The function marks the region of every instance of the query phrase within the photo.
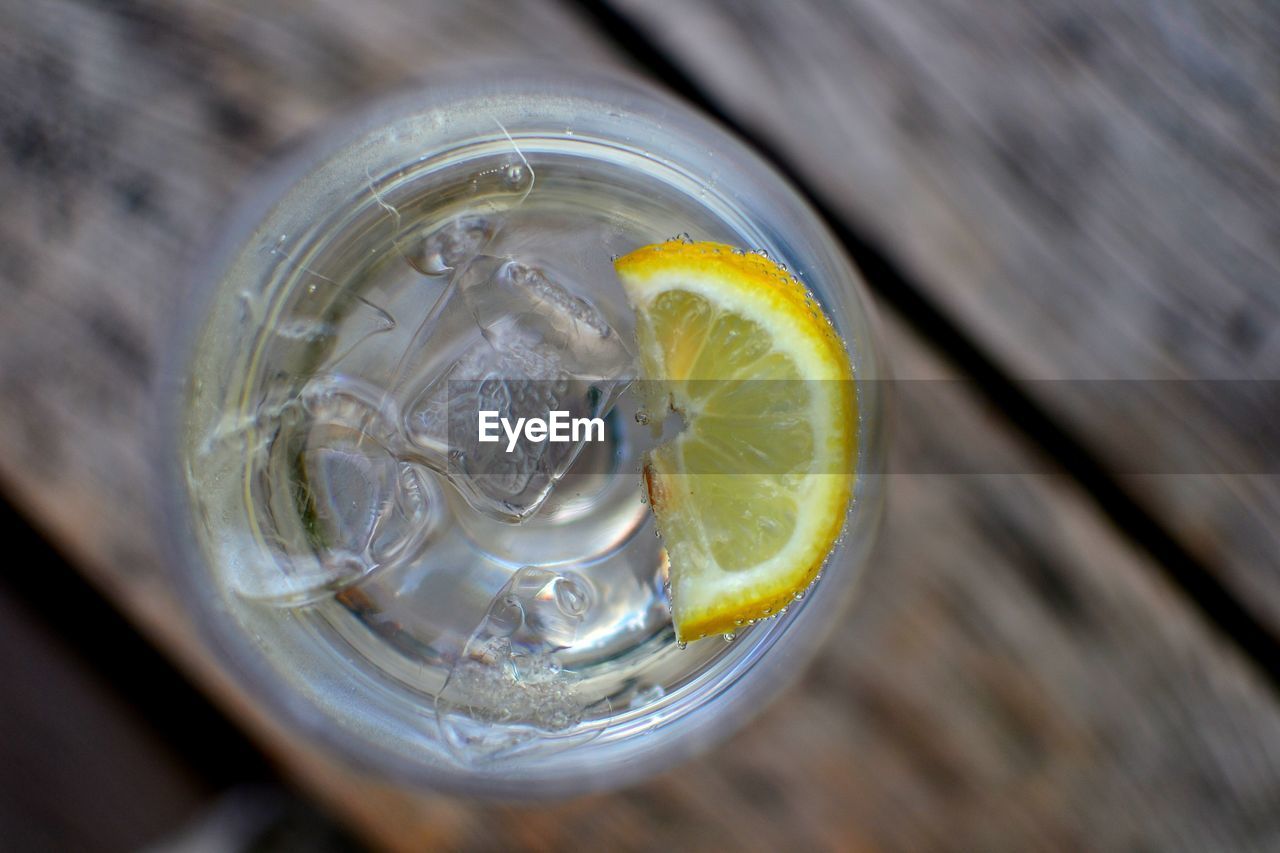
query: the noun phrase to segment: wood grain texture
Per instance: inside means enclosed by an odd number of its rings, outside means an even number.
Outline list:
[[[162,568],[147,500],[150,414],[146,401],[181,266],[265,151],[355,99],[464,56],[523,53],[609,58],[578,21],[550,2],[420,4],[385,0],[347,11],[345,6],[175,4],[97,8],[54,2],[0,5],[0,126],[4,140],[0,218],[0,479],[10,497],[82,564],[87,574],[249,730],[291,777],[385,849],[1061,849],[1065,848],[1246,849],[1280,845],[1280,706],[1272,692],[1111,529],[1069,480],[1047,477],[894,477],[883,547],[869,570],[860,601],[796,689],[723,748],[625,792],[533,807],[501,806],[405,792],[344,768],[271,720],[195,640]],[[912,455],[1025,454],[996,414],[960,395],[931,408],[899,411],[895,453]],[[892,323],[886,329],[888,356],[904,378],[945,375],[919,342]]]
[[[1061,380],[1280,380],[1280,51],[1280,6],[1263,0],[1110,3],[1091,0],[802,0],[798,3],[614,0],[617,7],[666,49],[729,113],[781,150],[827,202],[874,236],[1011,376],[1113,469],[1139,502],[1273,630],[1280,634],[1280,467],[1280,419],[1273,385],[1133,382],[1104,389]]]

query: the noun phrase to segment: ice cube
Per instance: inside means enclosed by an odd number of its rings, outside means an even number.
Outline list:
[[[518,353],[530,341],[537,342],[539,351],[554,354],[556,371],[584,378],[614,379],[628,369],[632,359],[626,347],[600,312],[590,303],[553,280],[540,268],[509,259],[483,257],[467,267],[458,277],[459,290],[486,339],[497,349],[512,349]]]
[[[597,735],[600,729],[569,732],[586,717],[602,712],[604,705],[587,703],[576,688],[578,677],[562,668],[557,652],[572,645],[595,595],[588,581],[573,572],[557,572],[544,568],[526,567],[515,572],[491,602],[484,618],[467,642],[458,661],[454,664],[436,701],[436,718],[444,740],[456,757],[468,763],[495,760],[535,743],[545,749],[581,742]]]
[[[405,260],[420,273],[430,276],[442,276],[460,266],[481,252],[498,231],[499,221],[496,217],[469,214],[460,216],[440,226],[425,236],[412,242],[405,250]]]
[[[347,587],[371,573],[416,557],[432,532],[441,501],[425,470],[392,454],[397,441],[395,408],[382,391],[347,377],[316,376],[285,404],[265,406],[248,429],[264,451],[249,457],[248,479],[255,524],[262,536],[258,549],[231,563],[231,584],[243,597],[293,606],[310,602]]]
[[[468,641],[464,654],[472,652],[498,638],[511,638],[529,652],[553,652],[571,646],[592,602],[593,592],[589,582],[574,572],[559,573],[546,568],[526,567],[514,573],[502,590],[493,600],[486,616]]]
[[[541,269],[512,259],[480,255],[461,267],[402,357],[395,393],[404,403],[404,432],[428,465],[444,474],[475,509],[503,520],[522,520],[537,511],[590,437],[586,430],[568,442],[518,440],[511,450],[505,436],[491,442],[479,441],[479,411],[491,411],[513,426],[519,419],[548,418],[553,411],[565,411],[567,420],[605,417],[632,377],[632,354],[599,310]]]

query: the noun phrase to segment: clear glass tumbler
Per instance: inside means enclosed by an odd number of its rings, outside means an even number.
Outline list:
[[[371,105],[276,166],[257,182],[195,283],[169,362],[163,477],[176,574],[189,608],[229,669],[278,716],[355,763],[415,786],[502,797],[560,796],[621,785],[660,770],[726,736],[790,685],[840,614],[871,548],[882,504],[880,371],[866,297],[855,273],[820,220],[768,165],[715,124],[641,81],[616,74],[523,67],[456,74]],[[471,322],[449,299],[459,269],[485,268],[542,276],[538,284],[611,326],[610,375],[624,389],[635,361],[626,357],[634,324],[612,271],[612,257],[681,234],[769,253],[808,285],[846,343],[855,371],[859,413],[855,495],[840,539],[812,590],[779,615],[730,636],[677,645],[665,597],[665,555],[640,491],[639,458],[643,443],[627,393],[610,402],[609,441],[574,458],[563,478],[493,507],[448,478],[448,448],[406,438],[433,404],[414,384],[471,356],[450,350],[439,328]]]

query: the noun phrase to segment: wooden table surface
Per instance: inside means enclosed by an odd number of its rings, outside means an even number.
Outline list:
[[[1017,0],[739,0],[616,0],[601,6],[557,0],[89,3],[3,0],[0,24],[0,489],[142,630],[248,730],[281,769],[375,845],[391,849],[1280,849],[1280,497],[1265,382],[1247,383],[1229,420],[1199,383],[1132,383],[1133,392],[1082,401],[1080,380],[1280,379],[1280,7],[1268,0]],[[489,804],[398,790],[341,766],[269,718],[196,641],[161,567],[150,490],[150,392],[185,270],[266,154],[358,101],[465,59],[515,56],[625,66],[658,79],[739,128],[806,186],[858,259],[881,303],[887,356],[898,378],[960,378],[944,396],[904,395],[893,433],[893,470],[981,471],[985,458],[1013,460],[1017,474],[894,474],[885,530],[856,605],[797,688],[721,748],[649,782],[618,793],[535,807]]]

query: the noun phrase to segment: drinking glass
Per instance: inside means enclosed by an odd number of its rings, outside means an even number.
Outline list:
[[[716,124],[642,81],[618,73],[522,66],[456,72],[379,101],[334,125],[257,180],[195,280],[168,359],[163,480],[175,572],[187,607],[231,673],[285,722],[357,764],[415,786],[501,797],[562,796],[621,785],[658,771],[726,736],[791,684],[840,614],[866,561],[881,513],[882,404],[870,310],[859,279],[820,219],[769,165]],[[777,616],[728,636],[677,645],[665,592],[666,555],[642,496],[639,469],[645,440],[627,384],[634,376],[633,319],[611,267],[614,256],[682,234],[768,253],[808,286],[846,343],[854,370],[858,405],[856,481],[844,531],[812,589]],[[575,339],[560,344],[581,363],[555,394],[581,391],[607,422],[608,440],[532,465],[501,491],[458,475],[448,437],[431,433],[443,399],[430,390],[480,355],[466,344],[484,310],[502,319],[508,305],[466,303],[459,278],[521,274],[598,326],[603,355]],[[525,388],[488,363],[480,365],[502,394]]]

